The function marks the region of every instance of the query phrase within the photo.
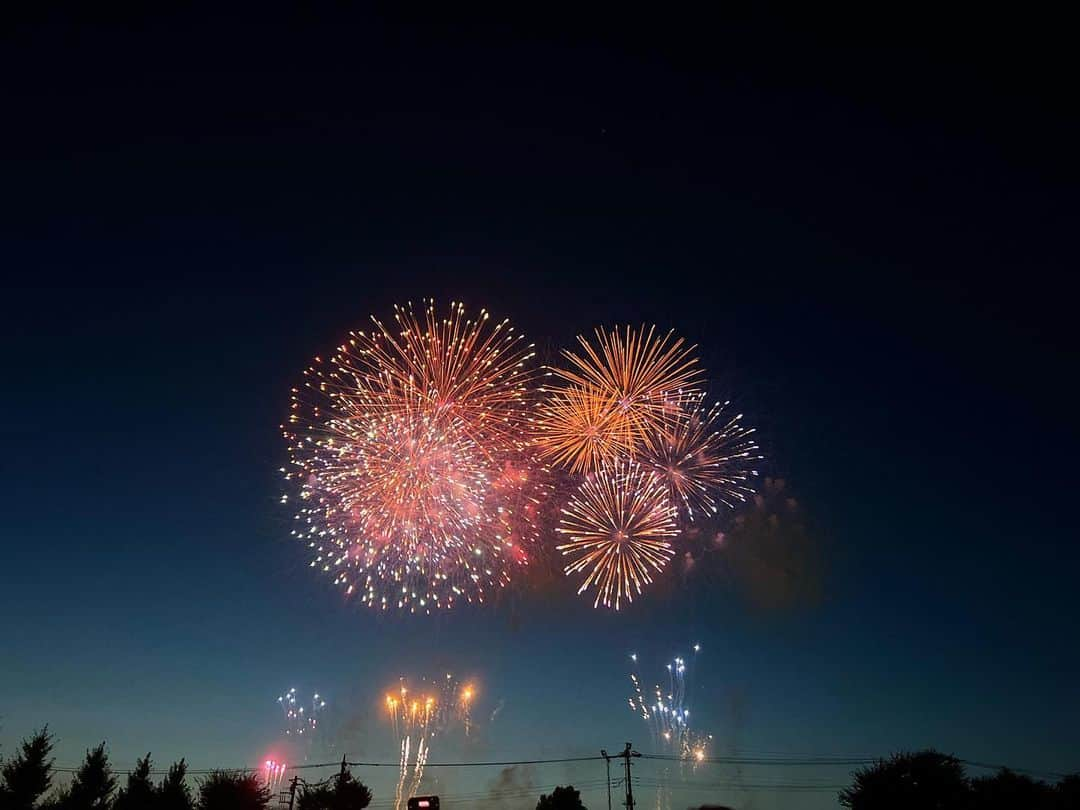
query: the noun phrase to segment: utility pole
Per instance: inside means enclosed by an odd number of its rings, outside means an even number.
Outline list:
[[[633,810],[635,804],[632,791],[631,766],[631,757],[641,756],[638,752],[632,750],[632,744],[627,742],[623,753],[625,769],[626,789],[626,798],[625,805],[628,810]]]
[[[611,784],[610,767],[610,757],[605,749],[601,749],[601,754],[605,760],[606,768],[607,796],[608,810],[612,810]]]
[[[295,798],[297,790],[299,775],[294,775],[290,783],[289,800],[289,810],[293,810]]]
[[[631,766],[631,759],[642,756],[640,753],[632,749],[632,743],[627,742],[623,751],[613,757],[609,756],[605,749],[601,753],[608,767],[608,784],[609,810],[611,809],[610,796],[611,783],[610,780],[610,760],[613,758],[620,758],[624,760],[625,783],[625,799],[624,806],[628,810],[632,810],[635,806],[632,789]]]

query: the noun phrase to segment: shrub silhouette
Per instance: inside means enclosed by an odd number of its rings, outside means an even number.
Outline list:
[[[248,773],[241,773],[222,771],[216,771],[199,784],[199,810],[262,810],[267,807],[270,799],[270,791],[256,774]]]
[[[570,786],[559,786],[554,789],[550,795],[541,795],[535,810],[586,810],[581,801],[579,791]]]
[[[839,793],[840,804],[853,810],[943,810],[947,808],[964,808],[970,790],[961,764],[955,757],[932,750],[913,753],[900,753],[857,772],[852,786]]]
[[[333,778],[330,783],[313,787],[305,787],[299,797],[298,804],[299,810],[361,810],[368,807],[372,799],[372,793],[366,785],[354,779],[347,769]]]

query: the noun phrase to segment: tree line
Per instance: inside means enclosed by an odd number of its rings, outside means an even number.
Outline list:
[[[54,785],[53,736],[46,727],[23,741],[11,759],[0,760],[0,810],[267,810],[272,797],[270,789],[257,773],[220,770],[211,772],[190,787],[185,759],[174,763],[159,781],[153,782],[151,754],[140,757],[122,785],[111,765],[104,743],[89,750],[67,785]],[[852,784],[839,793],[839,803],[850,810],[1080,810],[1080,774],[1063,777],[1053,784],[1004,768],[989,776],[969,777],[959,759],[930,749],[918,752],[896,754],[854,773]],[[362,810],[370,805],[373,792],[362,782],[354,778],[344,763],[341,772],[318,784],[297,783],[294,810]],[[539,798],[536,810],[586,810],[576,789],[567,785]]]
[[[122,786],[114,772],[104,742],[89,751],[67,785],[54,790],[53,736],[46,727],[21,742],[18,751],[0,767],[0,810],[266,810],[272,798],[271,791],[257,773],[218,770],[197,781],[194,792],[187,780],[187,766],[184,758],[172,764],[165,776],[156,783],[151,779],[152,762],[150,753],[140,758]],[[295,810],[362,810],[371,804],[372,791],[343,767],[340,773],[319,784],[300,784],[295,796]],[[578,792],[571,787],[558,787],[551,794],[541,796],[537,805],[538,810],[585,810]]]
[[[1080,774],[1067,776],[1052,784],[1003,768],[991,775],[970,778],[956,757],[932,750],[910,753],[899,753],[856,772],[851,785],[839,793],[840,804],[851,810],[1080,810]]]

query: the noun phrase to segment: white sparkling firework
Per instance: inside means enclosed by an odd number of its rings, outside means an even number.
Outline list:
[[[692,724],[689,703],[689,687],[692,683],[692,674],[700,648],[696,643],[688,660],[678,655],[665,665],[663,681],[646,690],[638,673],[638,658],[635,653],[630,656],[633,665],[630,677],[633,689],[628,701],[630,708],[647,724],[654,748],[657,752],[676,757],[685,763],[692,765],[706,757],[712,736],[695,731]]]
[[[316,692],[307,703],[299,698],[296,688],[291,688],[276,699],[283,714],[284,724],[284,731],[287,736],[309,736],[317,729],[322,711],[326,705],[325,700]]]

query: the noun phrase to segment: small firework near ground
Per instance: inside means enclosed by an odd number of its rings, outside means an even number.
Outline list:
[[[628,700],[629,708],[644,721],[648,729],[653,752],[667,756],[678,762],[682,775],[694,770],[708,757],[713,736],[695,730],[689,705],[700,645],[694,643],[688,656],[676,655],[664,665],[662,680],[649,688],[644,687],[638,666],[639,658],[635,652],[630,655],[632,665],[630,675],[632,690]],[[671,808],[671,783],[674,775],[669,767],[659,771],[655,805],[660,810]]]
[[[468,683],[462,684],[449,672],[444,678],[434,681],[420,681],[414,690],[404,677],[396,688],[385,695],[385,710],[390,720],[394,736],[400,751],[399,773],[395,796],[395,809],[401,810],[420,787],[433,740],[459,725],[467,736],[471,729],[471,709],[476,696],[476,687]]]

